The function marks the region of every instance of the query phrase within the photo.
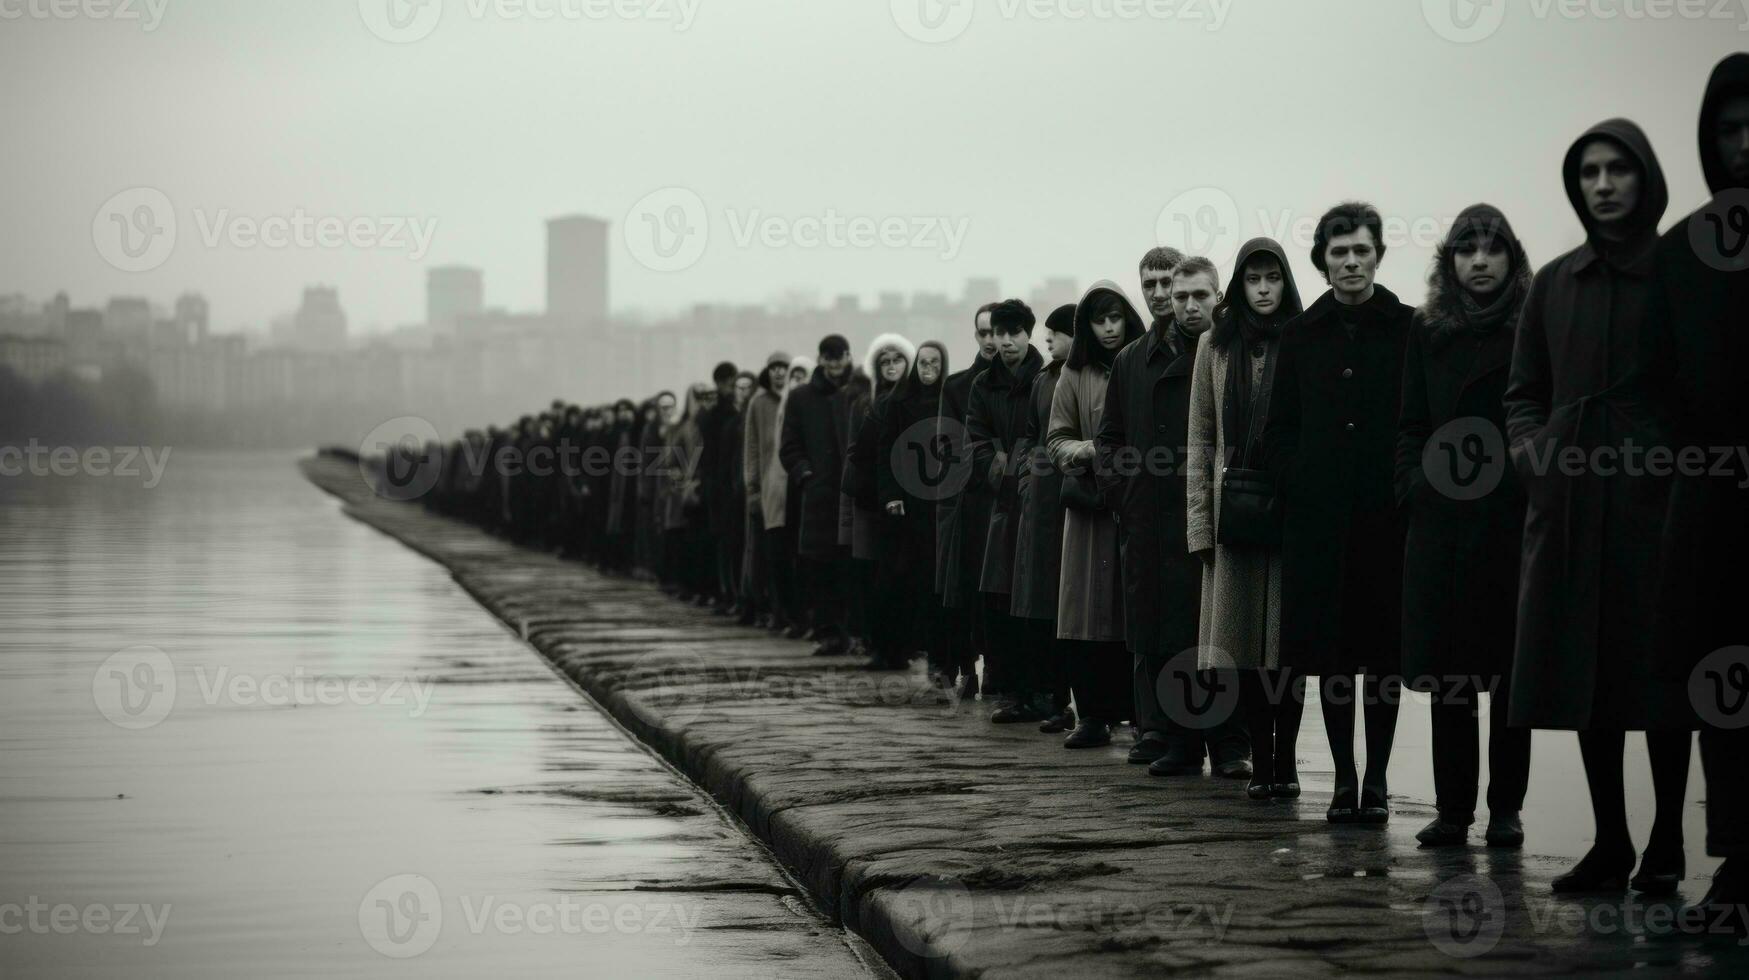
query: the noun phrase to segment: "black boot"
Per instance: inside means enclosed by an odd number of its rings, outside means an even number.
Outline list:
[[[1066,749],[1081,749],[1108,746],[1111,742],[1110,726],[1101,721],[1083,718],[1073,732],[1066,737],[1063,744]]]
[[[1473,814],[1442,813],[1417,833],[1417,840],[1425,847],[1459,847],[1467,845],[1470,827],[1474,821]]]
[[[1625,890],[1634,865],[1634,856],[1631,845],[1620,844],[1594,846],[1571,871],[1552,881],[1552,890],[1558,894],[1589,892],[1617,892]]]

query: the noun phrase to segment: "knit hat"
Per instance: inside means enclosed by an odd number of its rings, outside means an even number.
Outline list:
[[[1071,303],[1060,306],[1048,315],[1046,319],[1046,325],[1048,330],[1073,337],[1075,333],[1075,315],[1076,305]]]

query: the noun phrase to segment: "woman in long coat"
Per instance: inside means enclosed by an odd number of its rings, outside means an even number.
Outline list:
[[[881,334],[871,344],[864,359],[864,372],[871,381],[871,388],[854,396],[849,415],[851,427],[843,475],[843,489],[850,506],[851,527],[850,554],[859,569],[856,586],[870,596],[862,605],[872,669],[901,669],[908,664],[911,651],[901,648],[900,636],[893,628],[896,614],[889,594],[880,587],[886,548],[880,532],[884,517],[876,480],[878,437],[889,396],[910,372],[917,351],[914,344],[898,334]]]
[[[1019,515],[1016,528],[1010,614],[1036,634],[1034,648],[1041,659],[1038,674],[1042,689],[1051,695],[1053,712],[1039,726],[1044,733],[1059,733],[1075,728],[1066,651],[1056,637],[1064,516],[1061,497],[1062,475],[1054,468],[1045,444],[1054,396],[1073,339],[1075,304],[1064,304],[1045,318],[1045,341],[1050,360],[1032,380],[1025,428],[1014,452],[1019,460]]]
[[[1509,446],[1528,498],[1510,721],[1517,726],[1578,730],[1596,822],[1595,844],[1576,869],[1554,882],[1558,891],[1620,889],[1635,861],[1625,813],[1622,761],[1626,730],[1645,730],[1658,805],[1652,836],[1632,885],[1645,891],[1672,892],[1683,874],[1681,815],[1694,721],[1687,685],[1689,663],[1670,655],[1656,627],[1660,542],[1669,494],[1669,480],[1644,471],[1629,475],[1622,455],[1630,444],[1641,451],[1668,444],[1675,366],[1656,266],[1657,224],[1669,200],[1663,174],[1640,127],[1618,118],[1596,125],[1573,144],[1562,166],[1568,196],[1587,233],[1587,243],[1551,262],[1536,275],[1519,326],[1505,399]],[[1598,463],[1577,473],[1556,458],[1575,451]]]
[[[1204,560],[1198,633],[1199,669],[1235,668],[1240,671],[1242,710],[1252,743],[1253,771],[1247,793],[1254,799],[1298,797],[1296,746],[1303,709],[1303,677],[1282,668],[1280,657],[1281,561],[1279,548],[1224,544],[1218,540],[1224,467],[1255,468],[1256,437],[1267,411],[1265,390],[1271,387],[1282,328],[1303,309],[1284,249],[1272,239],[1258,237],[1241,247],[1212,328],[1199,338],[1192,383],[1187,438],[1187,549]]]
[[[666,492],[663,465],[667,442],[671,435],[678,400],[672,391],[661,391],[645,405],[645,423],[639,447],[635,510],[636,528],[635,548],[638,555],[638,565],[645,578],[662,582],[665,587],[672,587],[672,575],[666,562],[664,497]]]
[[[1405,531],[1394,494],[1395,447],[1405,349],[1413,310],[1373,279],[1384,252],[1381,217],[1371,205],[1343,204],[1323,216],[1314,240],[1314,264],[1332,283],[1341,281],[1283,329],[1263,444],[1263,467],[1276,475],[1283,513],[1281,664],[1320,679],[1320,707],[1335,766],[1335,791],[1326,817],[1332,822],[1388,822],[1388,773],[1400,695],[1402,563]],[[1357,774],[1354,741],[1357,701],[1365,701],[1366,778]]]
[[[1108,509],[1075,507],[1065,510],[1058,604],[1057,638],[1073,643],[1071,685],[1080,717],[1077,727],[1065,740],[1065,747],[1092,747],[1110,743],[1109,727],[1127,714],[1129,663],[1125,641],[1125,620],[1116,522]],[[1095,439],[1101,424],[1112,365],[1120,348],[1143,335],[1143,320],[1118,286],[1107,279],[1091,285],[1076,306],[1072,348],[1054,392],[1046,445],[1053,467],[1092,494]],[[1111,329],[1115,321],[1121,321],[1121,332]]]
[[[750,580],[756,587],[755,603],[768,613],[764,625],[777,631],[787,627],[791,611],[778,580],[786,574],[779,569],[787,562],[779,541],[787,498],[787,482],[777,455],[779,429],[777,425],[781,394],[787,384],[791,360],[786,353],[776,352],[770,354],[746,409],[743,436],[743,469],[754,565]]]
[[[895,639],[904,650],[927,649],[931,655],[929,670],[932,682],[944,687],[954,680],[941,661],[942,637],[940,609],[933,588],[938,497],[931,494],[920,477],[942,410],[943,391],[949,363],[946,348],[941,342],[932,340],[921,343],[909,374],[894,391],[882,416],[874,455],[877,495],[884,511],[881,534],[887,545],[878,572],[877,589],[896,612]]]
[[[1477,801],[1479,694],[1490,692],[1488,844],[1515,847],[1523,842],[1518,815],[1527,788],[1531,742],[1529,729],[1507,727],[1525,503],[1521,486],[1506,462],[1504,391],[1518,320],[1532,278],[1526,253],[1502,212],[1483,203],[1463,210],[1436,254],[1426,299],[1412,326],[1406,358],[1396,460],[1396,496],[1409,516],[1403,591],[1403,672],[1412,688],[1432,693],[1432,753],[1438,815],[1417,837],[1430,847],[1465,844]]]
[[[775,529],[776,535],[773,541],[774,571],[773,585],[779,593],[773,598],[784,610],[788,625],[782,633],[787,639],[799,639],[811,632],[810,613],[803,602],[797,576],[799,567],[797,530],[800,526],[802,497],[796,476],[786,471],[780,457],[775,457],[775,468],[768,470],[762,482],[766,488],[781,486],[782,505],[780,512],[766,511],[768,534]],[[786,382],[780,396],[774,421],[774,455],[780,445],[790,396],[810,380],[817,366],[815,358],[799,354],[790,361]]]
[[[700,426],[716,396],[715,389],[700,383],[689,389],[685,413],[668,440],[664,460],[662,521],[674,578],[681,600],[706,605],[710,604],[714,575],[713,552],[709,549],[708,518],[699,470],[703,449],[703,435]]]

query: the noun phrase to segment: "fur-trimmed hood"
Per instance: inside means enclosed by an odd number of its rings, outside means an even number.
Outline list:
[[[1533,272],[1524,247],[1505,216],[1499,209],[1485,203],[1470,206],[1461,212],[1437,250],[1428,278],[1426,298],[1419,311],[1430,345],[1436,349],[1445,345],[1469,328],[1469,320],[1463,304],[1464,289],[1457,280],[1454,262],[1455,246],[1464,238],[1477,234],[1503,238],[1507,243],[1512,267],[1503,288],[1514,291],[1520,305],[1528,294]],[[1517,315],[1515,310],[1506,326],[1508,330],[1516,329]]]
[[[882,384],[878,368],[878,362],[882,355],[889,351],[898,351],[906,358],[908,375],[910,367],[915,364],[917,349],[915,344],[901,335],[894,333],[883,333],[875,338],[868,347],[862,366],[862,370],[875,390],[884,391],[891,387]]]

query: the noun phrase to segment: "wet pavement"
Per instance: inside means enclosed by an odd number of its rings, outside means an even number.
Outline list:
[[[1739,976],[1749,967],[1749,950],[1735,938],[1679,928],[1682,901],[1620,896],[1556,899],[1547,886],[1587,845],[1589,821],[1570,736],[1539,732],[1525,850],[1420,850],[1412,835],[1432,812],[1414,774],[1425,769],[1425,712],[1404,706],[1404,735],[1392,764],[1394,821],[1382,828],[1328,825],[1329,760],[1313,706],[1299,751],[1306,796],[1298,802],[1253,803],[1231,780],[1151,778],[1122,762],[1122,749],[1069,753],[1025,726],[992,727],[983,705],[954,703],[913,674],[873,674],[809,657],[806,644],[780,641],[673,602],[648,585],[606,577],[573,563],[518,548],[413,506],[378,500],[359,484],[356,467],[323,461],[306,467],[312,479],[349,500],[349,512],[450,567],[463,587],[599,699],[621,721],[740,815],[818,897],[908,976],[1326,975],[1340,973],[1507,975],[1681,974]],[[1691,811],[1689,899],[1699,895],[1715,862],[1700,857],[1697,804]]]
[[[642,745],[459,588],[445,570],[340,513],[336,500],[303,482],[286,456],[198,456],[176,452],[160,486],[51,478],[0,481],[0,889],[0,976],[463,976],[794,977],[886,975],[878,957],[821,913],[761,844],[696,787]]]

